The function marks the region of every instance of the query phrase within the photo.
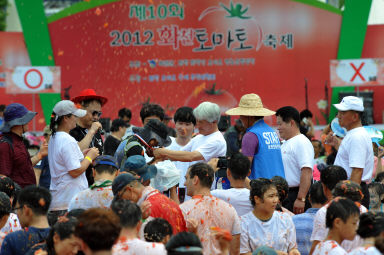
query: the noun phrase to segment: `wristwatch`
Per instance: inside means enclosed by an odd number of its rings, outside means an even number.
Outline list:
[[[305,197],[303,198],[296,197],[298,198],[296,199],[302,202],[305,202],[306,201]]]

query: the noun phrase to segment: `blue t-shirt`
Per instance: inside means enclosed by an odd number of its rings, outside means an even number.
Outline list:
[[[41,173],[39,181],[39,186],[46,188],[49,190],[50,188],[51,177],[50,172],[48,157],[48,155],[41,160],[40,164],[36,165],[35,168],[41,169]]]
[[[40,228],[31,227],[21,230],[17,231],[7,234],[2,244],[0,255],[25,255],[32,246],[45,240],[49,234],[50,228]]]

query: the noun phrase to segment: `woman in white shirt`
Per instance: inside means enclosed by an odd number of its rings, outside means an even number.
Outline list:
[[[51,177],[50,191],[52,195],[52,199],[49,216],[50,223],[54,222],[58,216],[64,214],[68,207],[70,201],[74,195],[83,190],[88,188],[88,183],[85,175],[85,171],[92,162],[99,154],[98,149],[94,147],[88,150],[83,154],[77,142],[69,133],[71,129],[75,128],[78,117],[82,117],[86,115],[86,110],[77,109],[72,101],[64,100],[57,103],[54,108],[52,114],[50,128],[52,132],[51,138],[48,145],[48,155]]]
[[[300,254],[297,248],[295,227],[291,218],[288,214],[276,211],[276,207],[279,201],[278,192],[275,185],[270,180],[263,178],[258,178],[250,182],[251,189],[250,194],[250,199],[254,209],[241,217],[241,227],[240,250],[240,254],[250,254],[259,247],[265,245],[273,248],[280,254],[296,255]]]

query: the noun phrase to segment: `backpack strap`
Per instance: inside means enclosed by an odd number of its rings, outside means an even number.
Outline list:
[[[0,143],[8,143],[13,153],[13,141],[11,137],[5,134],[2,134],[0,138]]]

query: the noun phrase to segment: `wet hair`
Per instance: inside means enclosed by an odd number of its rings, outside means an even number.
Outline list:
[[[338,182],[343,180],[347,180],[347,174],[344,168],[334,165],[330,165],[320,172],[320,179],[323,184],[330,190],[332,191]]]
[[[144,119],[151,116],[155,116],[159,117],[162,122],[164,119],[165,114],[164,110],[160,105],[156,104],[152,104],[146,103],[145,105],[144,103],[140,111],[140,117],[143,123],[144,123]]]
[[[272,182],[275,186],[278,192],[280,203],[281,203],[287,198],[288,194],[289,187],[287,181],[283,177],[279,176],[273,176],[271,180]]]
[[[220,118],[220,108],[217,104],[209,102],[201,102],[193,111],[193,113],[196,119],[199,120],[206,120],[206,121],[211,123],[216,122],[218,123]]]
[[[327,207],[326,220],[326,227],[332,230],[334,221],[336,218],[340,218],[345,224],[347,222],[348,218],[355,215],[359,215],[360,213],[358,206],[351,200],[347,198],[336,197],[330,204],[328,208]]]
[[[172,237],[166,245],[167,254],[170,255],[203,255],[202,249],[202,245],[199,238],[196,234],[189,232],[180,232]],[[192,251],[188,251],[188,247],[190,250]]]
[[[57,120],[56,117],[56,113],[54,112],[53,111],[51,116],[50,123],[50,127],[49,125],[51,132],[51,136],[53,137],[57,131],[58,127],[61,123],[65,116],[66,117],[70,117],[72,114],[65,115],[57,117]]]
[[[270,180],[265,178],[260,178],[252,180],[251,180],[250,184],[251,188],[250,193],[250,200],[254,208],[255,204],[256,205],[254,197],[256,196],[263,200],[265,192],[269,190],[269,189],[273,187],[276,188],[275,184]]]
[[[232,155],[229,160],[228,168],[232,176],[235,180],[242,180],[246,178],[248,176],[250,168],[250,162],[248,158],[244,155],[240,153],[235,153],[237,154]]]
[[[142,214],[140,207],[137,204],[125,199],[114,199],[112,202],[111,207],[112,211],[119,217],[121,226],[125,228],[135,228],[140,221],[142,216]]]
[[[384,230],[384,213],[382,212],[375,213],[370,211],[360,215],[359,226],[357,230],[357,234],[363,238],[376,237],[380,235]]]
[[[21,208],[25,205],[29,207],[35,215],[47,215],[50,206],[51,200],[51,196],[50,192],[46,188],[38,186],[31,185],[26,187],[21,190],[19,195],[18,196],[18,203]]]
[[[59,236],[60,240],[64,240],[71,237],[74,233],[76,224],[77,224],[77,219],[73,217],[64,217],[59,221],[54,224],[51,228],[47,238],[46,241],[47,248],[48,254],[55,254],[54,251],[54,237],[55,233]]]
[[[20,185],[19,185],[15,182],[14,181],[15,189],[13,200],[12,203],[12,208],[16,208],[17,200],[18,202],[18,197],[21,191],[21,189]]]
[[[200,162],[193,165],[189,168],[189,174],[190,178],[192,178],[197,175],[201,185],[201,186],[210,188],[213,182],[214,178],[214,171],[211,166],[210,166],[206,163],[205,163]]]
[[[311,185],[309,192],[310,201],[312,205],[315,204],[319,204],[324,205],[327,201],[327,199],[324,193],[323,188],[321,182],[317,181]]]
[[[177,109],[174,115],[174,121],[175,123],[178,122],[193,123],[191,124],[196,125],[196,119],[194,115],[193,114],[193,109],[190,107],[188,107],[184,106],[186,107],[181,107]]]
[[[370,194],[372,190],[374,193],[379,195],[380,196],[384,194],[384,184],[383,184],[379,182],[373,182],[369,184],[368,183],[368,187]],[[380,201],[382,202],[380,203],[384,203],[384,199]]]
[[[127,127],[127,126],[126,122],[121,119],[116,119],[112,121],[112,124],[110,130],[111,132],[115,132],[119,131],[119,128],[122,127]]]
[[[72,217],[77,218],[85,211],[85,209],[79,208],[75,209],[74,209],[68,212],[66,216],[68,218]]]
[[[295,122],[297,127],[301,126],[300,125],[300,115],[297,109],[291,106],[286,106],[281,108],[280,108],[277,110],[275,115],[281,117],[282,120],[287,123],[292,120]]]
[[[304,118],[312,118],[313,116],[312,112],[310,110],[306,109],[304,109],[304,110],[300,112],[299,117],[300,115],[300,120],[302,120]]]
[[[231,125],[231,121],[230,116],[221,115],[220,119],[218,123],[218,128],[220,132],[225,132]]]
[[[122,119],[125,117],[128,117],[130,120],[132,117],[132,113],[130,109],[126,108],[121,108],[118,112],[118,117]]]
[[[378,173],[375,179],[375,182],[382,182],[384,179],[384,172],[380,172],[382,173]]]
[[[15,185],[14,181],[10,178],[5,176],[1,176],[0,179],[0,192],[3,192],[8,195],[9,198],[13,198],[15,195]]]
[[[112,174],[117,173],[115,172],[119,170],[117,168],[113,166],[100,164],[101,165],[97,165],[94,167],[96,172],[99,174],[105,173]]]
[[[98,208],[91,208],[82,213],[78,218],[78,222],[75,228],[75,235],[84,241],[87,245],[92,251],[97,251],[110,250],[115,242],[119,236],[121,228],[120,227],[119,219],[110,209]]]
[[[329,165],[333,165],[335,161],[337,154],[337,149],[336,151],[334,147],[331,148],[332,152],[327,156],[326,160],[326,164]]]
[[[350,199],[355,202],[361,202],[364,196],[362,192],[361,186],[358,184],[349,180],[345,180],[338,182],[332,192],[333,197],[345,197]]]
[[[379,182],[373,182],[369,184],[368,185],[368,189],[370,189],[376,193],[376,194],[380,195],[384,194],[384,184],[383,184]]]
[[[163,242],[164,239],[167,235],[172,236],[173,231],[172,227],[168,221],[162,218],[156,218],[154,219],[149,221],[146,225],[144,229],[144,237],[147,242]]]
[[[80,102],[80,105],[84,108],[88,107],[91,103],[95,101],[96,102],[100,104],[101,105],[102,105],[102,101],[94,98],[90,98],[92,99],[87,99]]]
[[[0,219],[7,215],[9,215],[12,211],[12,209],[10,200],[9,196],[5,193],[4,192],[0,192]]]

